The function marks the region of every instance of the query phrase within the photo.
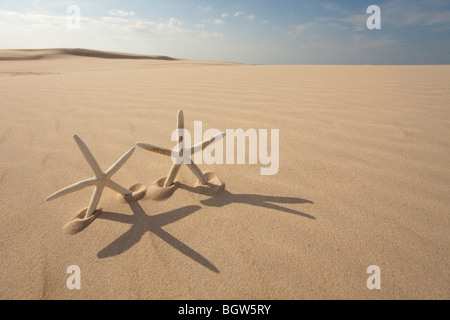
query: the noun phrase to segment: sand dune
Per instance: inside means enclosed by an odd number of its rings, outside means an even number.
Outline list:
[[[35,50],[30,49],[26,50],[0,50],[0,61],[10,61],[33,60],[50,59],[61,58],[61,56],[77,56],[93,58],[110,59],[122,59],[143,60],[147,59],[154,60],[166,60],[170,61],[178,59],[165,56],[149,55],[141,55],[133,54],[102,51],[83,49],[59,49]]]
[[[224,63],[161,59],[114,59],[88,58],[84,55],[113,58],[116,54],[72,50],[0,51],[0,85],[2,92],[0,107],[0,299],[347,299],[449,299],[450,189],[450,115],[449,66],[252,66]],[[202,120],[204,129],[280,129],[280,169],[276,176],[260,176],[260,165],[198,165],[211,178],[219,177],[227,185],[224,191],[214,194],[197,185],[193,174],[183,165],[177,179],[176,187],[164,202],[147,198],[128,204],[106,189],[100,203],[102,213],[79,234],[76,225],[66,225],[88,206],[93,191],[88,188],[49,203],[44,200],[55,192],[92,174],[72,138],[75,133],[82,137],[104,170],[140,140],[166,147],[175,145],[170,138],[179,108],[185,111],[185,127],[191,131],[195,120]],[[171,167],[171,159],[138,149],[113,179],[127,188],[157,188]],[[382,274],[382,289],[370,291],[366,288],[367,268],[372,265],[380,266]],[[72,264],[81,268],[81,290],[67,290],[67,270]]]

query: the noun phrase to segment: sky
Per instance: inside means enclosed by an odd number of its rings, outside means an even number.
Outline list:
[[[0,0],[0,49],[77,48],[82,48],[144,54],[166,55],[173,57],[199,60],[228,61],[252,64],[343,64],[347,65],[386,64],[450,64],[450,0],[344,0],[340,1],[302,0],[129,0],[64,1],[34,0]],[[370,5],[377,5],[381,11],[381,29],[368,30],[367,21],[372,15],[366,12]],[[75,19],[79,11],[79,20]]]

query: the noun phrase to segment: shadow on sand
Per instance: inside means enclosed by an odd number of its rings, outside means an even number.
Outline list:
[[[180,252],[203,266],[216,273],[220,272],[210,261],[194,250],[161,228],[165,226],[180,220],[200,210],[201,206],[188,206],[168,212],[154,216],[148,216],[142,207],[138,202],[130,202],[129,205],[133,212],[133,216],[110,212],[103,212],[99,219],[109,220],[122,223],[130,224],[131,228],[126,232],[98,253],[98,257],[101,259],[119,255],[126,251],[139,242],[143,235],[147,232],[151,232]]]
[[[306,213],[281,206],[278,204],[313,204],[312,201],[300,198],[272,196],[268,196],[253,194],[234,194],[225,189],[224,191],[208,199],[200,201],[203,205],[211,207],[223,207],[230,204],[240,203],[278,211],[292,214],[304,217],[310,219],[316,220],[314,217]],[[208,196],[212,196],[204,188],[198,187],[192,187],[179,183],[178,188],[187,190],[187,191]]]
[[[154,216],[149,216],[144,210],[138,201],[128,203],[134,215],[129,215],[110,212],[103,212],[98,218],[131,225],[130,229],[98,253],[98,258],[102,259],[119,255],[126,251],[139,242],[143,235],[147,232],[151,232],[184,255],[210,270],[216,273],[220,272],[210,261],[194,250],[161,228],[165,226],[178,221],[200,210],[200,206],[188,206]],[[209,199],[199,201],[204,205],[211,207],[222,207],[236,203],[240,203],[283,212],[315,220],[315,217],[300,211],[284,207],[278,204],[313,204],[313,202],[305,199],[290,197],[267,196],[252,194],[234,194],[226,190],[213,196],[205,189],[200,187],[192,187],[179,183],[175,187],[199,194],[211,196]]]

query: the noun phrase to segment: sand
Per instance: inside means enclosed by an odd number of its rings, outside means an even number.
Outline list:
[[[450,66],[251,66],[231,63],[193,61],[154,56],[134,58],[116,53],[64,50],[0,51],[0,299],[408,299],[450,299],[450,293],[450,200],[450,89]],[[202,120],[204,129],[280,129],[280,169],[276,176],[260,176],[260,165],[198,165],[210,177],[225,182],[226,189],[212,194],[199,185],[187,166],[182,166],[175,187],[164,202],[146,198],[136,202],[121,201],[113,191],[105,189],[100,203],[101,211],[83,231],[69,236],[62,228],[87,208],[93,191],[90,187],[51,202],[44,201],[49,195],[73,183],[91,177],[92,173],[72,138],[76,133],[88,145],[103,171],[138,142],[143,141],[170,148],[175,144],[170,140],[179,108],[185,110],[185,128],[192,129],[195,120]],[[127,188],[157,188],[172,165],[169,158],[137,148],[135,153],[113,178]],[[366,269],[373,264],[381,268],[381,290],[368,290]],[[80,266],[81,290],[68,290],[66,269],[72,265]]]

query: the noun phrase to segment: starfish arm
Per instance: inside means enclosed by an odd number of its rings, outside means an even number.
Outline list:
[[[63,189],[55,193],[47,198],[46,201],[50,201],[59,198],[63,196],[80,190],[95,184],[96,183],[96,179],[92,178],[92,179],[85,180],[80,182],[78,182]]]
[[[190,169],[203,185],[206,185],[208,182],[207,178],[204,175],[197,165],[192,162],[191,164],[186,164],[189,169]]]
[[[178,112],[177,125],[177,129],[184,129],[184,114],[182,110],[179,110]]]
[[[135,150],[135,147],[133,147],[117,161],[107,170],[105,174],[109,177],[113,176],[114,174],[118,172],[118,171],[126,162],[131,157]]]
[[[106,185],[106,186],[115,191],[125,196],[132,194],[132,193],[129,189],[125,188],[113,181],[109,181]]]
[[[205,149],[208,146],[218,141],[223,138],[226,134],[225,132],[221,132],[208,140],[193,146],[190,150],[192,156],[195,153]]]
[[[178,147],[181,149],[178,151],[181,151],[181,155],[182,157],[183,152],[185,148],[185,138],[184,140],[185,133],[185,129],[184,131],[185,126],[184,119],[184,115],[183,110],[179,110],[178,112],[177,125],[178,143]]]
[[[89,165],[93,172],[96,177],[99,178],[103,176],[104,175],[100,167],[90,151],[84,142],[76,135],[73,137],[77,144],[85,159]]]
[[[89,218],[97,209],[98,203],[99,205],[100,200],[104,187],[102,186],[96,186],[95,190],[92,197],[86,214],[86,218]]]
[[[173,155],[177,156],[179,154],[177,154],[171,150],[158,146],[146,143],[137,143],[137,147],[138,146],[143,149],[156,153],[167,156],[171,157]]]
[[[171,186],[175,180],[178,173],[181,167],[181,164],[174,164],[172,167],[166,180],[163,187],[167,188]]]

